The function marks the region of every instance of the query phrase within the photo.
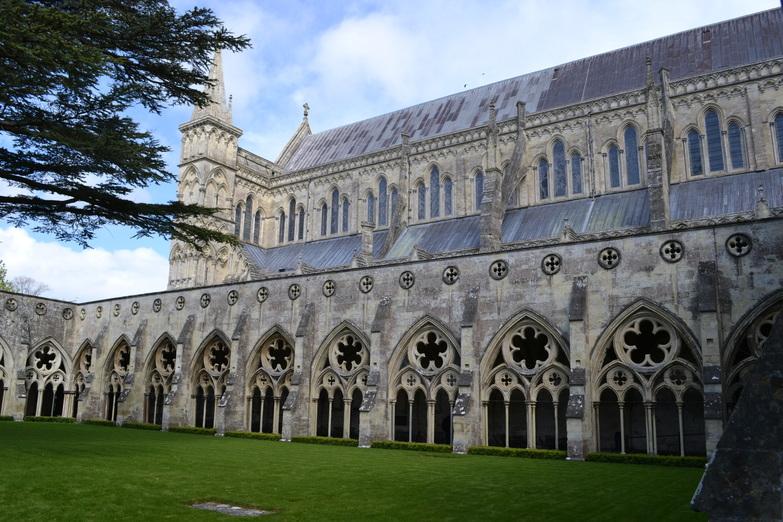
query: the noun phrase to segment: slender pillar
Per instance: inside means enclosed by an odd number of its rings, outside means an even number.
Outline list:
[[[621,444],[621,453],[625,454],[625,437],[624,414],[624,402],[618,402],[619,413],[620,417],[620,422]]]
[[[395,430],[396,408],[396,401],[390,401],[391,409],[390,426],[389,435],[389,440],[395,440]]]
[[[435,400],[428,400],[427,403],[427,442],[431,444],[434,442],[434,427],[435,405]]]
[[[595,428],[594,429],[595,433],[594,442],[593,446],[595,451],[601,451],[600,442],[600,418],[599,414],[600,410],[600,403],[597,402],[593,403],[594,421]]]
[[[559,450],[559,437],[558,414],[558,402],[553,400],[554,416],[555,439],[555,450]]]
[[[679,439],[680,452],[680,456],[685,456],[684,449],[684,443],[683,420],[683,403],[680,401],[677,402],[678,417]]]
[[[509,402],[504,400],[505,414],[505,420],[504,418],[505,426],[505,447],[508,448],[509,446]]]
[[[485,400],[482,403],[482,410],[483,440],[484,445],[489,445],[488,430],[488,404]]]
[[[409,410],[408,421],[409,429],[408,438],[408,442],[412,442],[412,433],[413,421],[412,417],[413,407],[413,402],[409,400]]]
[[[328,408],[328,414],[327,433],[326,437],[331,437],[332,429],[332,418],[333,402],[333,398],[330,397],[328,400],[329,401]]]
[[[351,405],[352,399],[344,399],[344,404],[343,427],[343,438],[349,438],[350,432],[350,423],[351,417],[350,413],[351,409]]]

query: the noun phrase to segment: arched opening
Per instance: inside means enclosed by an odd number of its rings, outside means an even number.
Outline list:
[[[539,198],[542,200],[548,199],[549,195],[549,164],[545,157],[539,160],[538,169],[539,193]]]
[[[234,229],[234,235],[239,239],[241,238],[242,224],[242,217],[243,213],[241,203],[236,205],[235,209],[235,213],[234,220],[235,218]]]
[[[390,204],[391,212],[390,210],[391,217],[391,221],[393,222],[398,213],[398,191],[396,187],[392,187],[391,191]]]
[[[701,176],[704,172],[702,159],[701,138],[697,130],[692,129],[687,133],[688,156],[691,176]]]
[[[253,199],[252,195],[248,195],[246,201],[244,218],[243,237],[244,241],[250,241],[251,237],[251,230],[253,222]]]
[[[453,183],[450,177],[446,177],[444,180],[444,216],[451,216],[453,213]]]
[[[430,216],[434,218],[440,216],[440,175],[438,167],[433,165],[430,174]]]
[[[418,388],[414,395],[414,400],[412,404],[411,431],[411,442],[427,442],[427,401],[424,392]]]
[[[165,395],[163,386],[160,385],[156,387],[156,397],[155,410],[154,423],[160,425],[162,424],[163,416],[164,397]]]
[[[262,432],[267,433],[273,433],[274,429],[274,394],[272,388],[270,387],[265,390],[262,402],[262,411],[261,415],[262,421]]]
[[[340,438],[343,437],[344,422],[345,404],[344,398],[341,389],[335,389],[333,397],[331,401],[331,422],[330,437]]]
[[[676,401],[674,394],[669,388],[662,388],[657,393],[655,399],[655,416],[654,414],[656,437],[656,445],[657,453],[661,455],[680,455],[680,444],[678,420],[678,413]]]
[[[216,405],[215,400],[215,391],[212,385],[208,385],[206,388],[205,409],[204,416],[204,424],[202,427],[209,429],[214,428],[215,408]]]
[[[452,415],[451,402],[447,392],[441,388],[436,395],[434,417],[434,442],[437,444],[451,444],[453,431],[452,424]]]
[[[474,207],[476,211],[480,211],[483,198],[484,186],[484,172],[479,168],[476,172],[474,180]]]
[[[339,202],[339,191],[335,188],[332,192],[331,199],[331,203],[332,207],[331,212],[331,226],[330,230],[331,234],[335,234],[338,232],[339,214],[340,207]]]
[[[205,398],[204,389],[199,385],[196,390],[195,404],[196,410],[196,419],[195,423],[196,427],[203,427],[205,423],[204,424],[205,410]]]
[[[253,241],[255,244],[259,244],[261,239],[261,212],[259,209],[255,214],[254,220],[253,233]]]
[[[740,169],[746,166],[745,156],[744,133],[738,122],[733,121],[728,124],[728,133],[729,154],[730,156],[732,169]]]
[[[54,408],[54,392],[52,383],[47,383],[44,388],[42,399],[42,404],[40,412],[42,416],[54,416],[53,412]]]
[[[696,390],[691,388],[686,390],[683,396],[682,416],[683,450],[683,455],[702,455],[706,454],[705,447],[704,401],[702,394]]]
[[[154,386],[149,386],[145,397],[146,401],[146,411],[145,422],[150,424],[155,423],[155,410],[157,402],[156,399],[156,390]]]
[[[303,241],[304,237],[305,211],[303,207],[300,206],[298,216],[298,240]]]
[[[640,183],[640,173],[639,150],[638,140],[636,128],[632,125],[628,125],[625,130],[624,135],[624,139],[626,166],[626,180],[628,185],[636,185]]]
[[[372,192],[368,192],[367,197],[367,222],[373,224],[375,223],[375,208],[376,202],[375,197]]]
[[[254,386],[251,401],[251,413],[250,432],[261,432],[261,420],[262,398],[260,390],[257,386]]]
[[[37,412],[38,392],[38,386],[37,382],[34,382],[29,385],[27,392],[27,397],[25,411],[25,416],[36,416]]]
[[[283,244],[285,239],[286,219],[286,215],[284,211],[280,211],[279,216],[279,222],[278,224],[279,228],[278,233],[278,243]]]
[[[562,197],[567,195],[567,167],[566,162],[565,147],[562,141],[558,139],[553,143],[553,157],[554,179],[554,193],[555,197]]]
[[[572,188],[572,194],[581,194],[583,190],[582,175],[582,159],[581,155],[577,152],[573,152],[571,155]]]
[[[325,237],[327,234],[328,210],[327,205],[324,201],[321,206],[321,223],[320,232],[322,237]]]
[[[707,152],[710,172],[715,172],[724,170],[724,162],[722,141],[720,120],[717,113],[714,109],[709,109],[705,114],[705,124],[707,140]]]
[[[342,232],[345,233],[349,232],[350,226],[350,203],[347,197],[344,196],[342,200]]]
[[[507,422],[505,401],[501,392],[497,389],[493,389],[490,394],[487,406],[487,427],[488,431],[487,435],[488,445],[502,447],[507,446],[507,440],[506,436],[507,432],[506,426]]]
[[[616,144],[611,144],[608,149],[608,164],[610,187],[613,188],[620,188],[620,168],[619,149]]]
[[[510,395],[510,400],[508,406],[508,415],[509,419],[508,424],[508,447],[526,448],[528,444],[527,415],[526,403],[524,395],[520,389],[513,389]]]
[[[779,111],[776,115],[774,119],[774,132],[776,144],[777,158],[777,163],[783,163],[783,111]]]
[[[381,177],[379,181],[378,194],[378,222],[379,226],[387,226],[387,213],[388,209],[387,202],[387,181],[385,177]]]
[[[549,391],[544,389],[539,391],[537,397],[535,407],[535,418],[536,448],[549,449],[555,449],[557,437],[555,431],[555,411],[553,399]]]
[[[321,388],[317,404],[317,423],[316,434],[317,436],[328,437],[330,432],[329,411],[329,403],[330,401],[327,390]]]
[[[420,181],[417,185],[418,209],[417,216],[419,220],[424,220],[426,217],[426,189],[424,183]]]
[[[394,404],[394,440],[407,442],[411,441],[410,430],[410,411],[411,405],[409,401],[408,396],[405,390],[400,389],[397,394],[395,403]]]
[[[289,202],[289,210],[288,214],[290,215],[288,226],[288,242],[294,241],[295,233],[295,227],[296,205],[296,201],[293,197]]]
[[[350,421],[349,437],[352,439],[358,439],[360,431],[360,408],[363,400],[363,396],[362,392],[359,388],[355,388],[351,396]]]
[[[281,394],[277,403],[278,412],[276,433],[281,433],[283,425],[283,406],[285,403],[289,394],[288,388],[282,388]]]
[[[604,389],[600,395],[600,402],[598,406],[598,433],[599,451],[620,452],[624,452],[624,447],[621,435],[620,410],[616,394],[611,389]]]
[[[625,424],[624,433],[626,438],[625,451],[632,453],[647,453],[647,443],[646,436],[647,430],[645,406],[641,395],[637,389],[633,388],[626,392],[624,399],[623,412],[623,416]]]

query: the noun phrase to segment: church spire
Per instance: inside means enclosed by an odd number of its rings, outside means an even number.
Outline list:
[[[226,96],[223,72],[221,51],[217,50],[214,56],[213,63],[208,76],[212,83],[207,89],[207,93],[211,101],[204,107],[195,107],[192,116],[191,121],[207,116],[211,116],[231,125],[232,118],[230,105],[226,103]]]

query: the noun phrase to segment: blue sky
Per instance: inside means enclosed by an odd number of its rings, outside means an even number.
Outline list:
[[[658,0],[654,2],[600,1],[478,1],[257,1],[243,0],[194,2],[184,0],[171,2],[180,11],[198,5],[212,8],[232,31],[249,35],[254,47],[242,54],[224,55],[227,92],[233,96],[234,124],[245,131],[239,145],[273,161],[301,121],[303,102],[310,104],[310,124],[315,132],[473,87],[690,28],[779,6],[778,0]],[[114,226],[99,232],[89,251],[72,244],[59,244],[51,237],[13,228],[0,222],[0,259],[4,260],[11,276],[30,276],[49,285],[48,297],[84,300],[165,289],[166,285],[168,242],[160,238],[130,239],[134,232]],[[159,116],[137,111],[138,120],[172,150],[166,158],[171,170],[176,173],[179,142],[178,125],[190,118],[191,107],[173,107]],[[176,197],[174,183],[136,192],[134,198],[147,201],[166,201]]]

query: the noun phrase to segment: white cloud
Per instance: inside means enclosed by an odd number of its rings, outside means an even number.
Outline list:
[[[76,301],[86,301],[161,290],[166,289],[168,274],[168,260],[150,248],[122,249],[111,251],[100,248],[81,250],[72,249],[57,243],[37,240],[21,228],[0,228],[0,256],[8,270],[8,277],[28,276],[47,285],[50,289],[46,295],[55,298]]]

